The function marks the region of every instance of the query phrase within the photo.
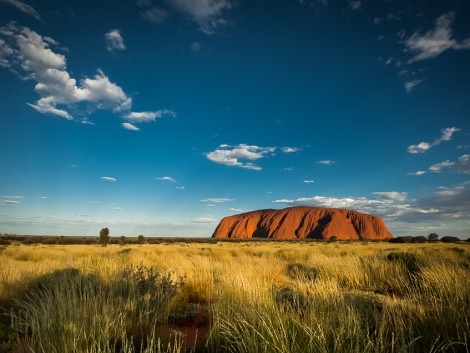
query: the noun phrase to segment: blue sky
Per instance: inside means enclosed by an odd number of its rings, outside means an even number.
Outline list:
[[[96,1],[0,0],[0,170],[0,233],[97,235],[102,227],[110,227],[111,235],[182,236],[210,236],[221,217],[250,210],[301,205],[348,208],[382,216],[394,235],[456,235],[466,239],[470,234],[470,7],[469,1],[301,0],[258,1],[236,0],[131,0],[112,3]]]

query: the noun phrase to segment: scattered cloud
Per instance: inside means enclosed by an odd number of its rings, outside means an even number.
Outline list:
[[[222,203],[234,201],[234,199],[226,198],[205,198],[207,199],[203,199],[199,200],[202,202],[209,203]]]
[[[114,29],[109,32],[105,34],[106,49],[111,52],[120,51],[125,50],[126,48],[124,44],[124,41],[118,29]]]
[[[120,207],[113,207],[112,210],[119,211],[124,210]]]
[[[107,176],[104,176],[100,178],[101,180],[109,182],[116,182],[117,180],[116,178]]]
[[[331,160],[319,160],[315,163],[323,165],[330,165],[335,164],[335,162]]]
[[[26,103],[40,113],[55,115],[70,120],[74,120],[73,116],[65,109],[80,103],[92,104],[99,109],[110,109],[117,113],[128,111],[132,105],[132,99],[125,94],[121,87],[111,82],[102,70],[98,69],[97,74],[90,78],[84,78],[79,83],[68,74],[65,56],[55,52],[50,48],[59,44],[51,38],[42,36],[26,27],[17,27],[13,22],[7,26],[0,28],[0,35],[4,36],[4,45],[0,50],[3,66],[17,73],[21,72],[26,76],[22,78],[36,81],[35,90],[41,97],[36,103]]]
[[[374,197],[338,197],[318,196],[305,197],[294,199],[282,199],[274,200],[273,203],[284,204],[289,206],[300,205],[306,205],[319,207],[342,208],[351,209],[366,213],[379,215],[384,218],[388,225],[402,223],[435,222],[440,220],[457,219],[468,219],[470,216],[470,181],[454,185],[438,187],[428,198],[415,199],[408,199],[408,194],[405,192],[377,192],[373,193]]]
[[[411,92],[413,90],[419,85],[424,82],[424,79],[416,79],[414,80],[406,81],[404,85],[405,88],[407,92]]]
[[[457,169],[460,173],[466,174],[470,174],[470,156],[469,154],[465,154],[458,158]]]
[[[206,34],[213,34],[220,27],[227,24],[227,20],[223,19],[223,13],[233,7],[232,0],[166,0],[159,2],[157,6],[150,0],[138,0],[137,4],[141,10],[141,15],[148,21],[152,23],[164,23],[170,19],[173,13],[178,13],[188,18],[197,24],[200,31]]]
[[[100,68],[93,77],[85,77],[78,82],[68,74],[66,56],[55,51],[61,50],[58,43],[52,38],[43,36],[26,27],[19,27],[15,23],[11,23],[6,26],[0,28],[0,66],[6,68],[19,75],[21,79],[36,81],[35,90],[40,97],[36,102],[27,104],[40,113],[54,115],[69,120],[76,120],[69,110],[80,111],[80,104],[86,104],[87,108],[110,110],[128,120],[128,124],[121,124],[125,129],[137,131],[135,123],[153,121],[163,116],[175,116],[174,112],[166,109],[146,112],[131,112],[133,101],[120,86],[110,80]],[[105,35],[108,50],[113,51],[126,49],[118,30],[113,30]],[[94,124],[83,118],[81,123]]]
[[[451,167],[456,163],[449,161],[451,160],[447,160],[433,165],[429,167],[429,170],[434,172],[438,172],[442,171],[442,169]]]
[[[217,219],[210,217],[200,217],[192,219],[192,223],[197,223],[204,224],[217,222]]]
[[[184,190],[185,188],[185,186],[176,186],[176,189],[179,190]]]
[[[281,147],[282,152],[287,153],[294,153],[299,151],[299,149],[294,147],[283,146],[285,147]]]
[[[430,148],[438,145],[442,142],[451,140],[454,133],[460,131],[460,128],[453,127],[449,127],[441,130],[441,137],[437,139],[432,142],[420,142],[419,144],[415,145],[410,145],[407,149],[409,153],[414,154],[423,153],[430,149]]]
[[[413,172],[406,174],[409,175],[414,176],[418,176],[423,175],[427,173],[426,171],[415,171],[417,172]]]
[[[177,181],[173,178],[168,176],[163,176],[165,177],[159,177],[155,179],[165,181],[172,182],[173,182],[173,183]]]
[[[418,31],[414,32],[405,42],[407,49],[411,51],[415,55],[407,62],[412,63],[418,61],[431,59],[438,56],[449,49],[460,50],[470,49],[470,37],[459,42],[455,39],[453,37],[451,26],[455,16],[454,12],[450,12],[440,16],[435,23],[435,28],[423,34]]]
[[[24,196],[17,196],[19,195],[11,196],[4,195],[1,197],[8,199],[24,199]]]
[[[249,210],[246,210],[238,208],[230,208],[227,210],[233,212],[238,213],[242,213],[249,212]]]
[[[219,146],[219,148],[206,154],[206,156],[210,161],[221,164],[253,170],[261,170],[262,168],[250,162],[242,162],[241,160],[255,161],[265,157],[276,150],[276,147],[258,147],[260,146],[242,144],[234,146],[224,144]]]
[[[4,2],[10,4],[15,7],[19,10],[31,16],[36,19],[36,20],[41,21],[40,14],[31,6],[25,3],[18,0],[0,0],[0,2]]]
[[[399,201],[404,202],[407,197],[407,192],[398,192],[392,191],[390,192],[374,192],[373,194],[378,196],[379,199],[395,201]]]
[[[307,184],[314,183],[314,180],[304,180],[303,182]]]
[[[132,131],[140,131],[140,129],[136,126],[130,123],[126,122],[124,123],[122,123],[121,126],[125,129]]]
[[[154,122],[156,119],[161,118],[165,116],[175,117],[176,113],[170,110],[166,109],[162,109],[162,110],[153,111],[135,112],[129,112],[131,113],[125,115],[124,118],[133,123],[152,122]]]
[[[6,199],[2,201],[3,203],[10,204],[21,204],[21,201],[17,200],[12,200]]]

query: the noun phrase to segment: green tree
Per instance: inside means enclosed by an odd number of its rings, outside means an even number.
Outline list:
[[[108,228],[102,228],[99,235],[100,239],[99,240],[101,245],[104,247],[107,245],[110,239],[109,230]]]
[[[139,235],[138,238],[138,244],[144,244],[145,240],[145,237],[143,235]]]
[[[428,240],[431,241],[437,241],[439,237],[440,236],[436,233],[430,233],[428,236]]]

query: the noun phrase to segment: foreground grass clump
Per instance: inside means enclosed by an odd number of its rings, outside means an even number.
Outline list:
[[[247,243],[112,245],[107,247],[78,245],[9,245],[0,252],[0,352],[148,353],[153,352],[346,352],[470,352],[470,248],[465,244],[400,244],[370,243],[365,246],[359,243],[322,243],[252,242]]]

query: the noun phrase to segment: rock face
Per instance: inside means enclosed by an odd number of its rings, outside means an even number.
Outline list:
[[[278,239],[312,238],[317,239],[330,239],[333,235],[339,240],[375,239],[376,240],[393,238],[380,217],[366,214],[355,211],[342,209],[311,207],[303,206],[299,207],[292,207],[279,210],[270,209],[254,211],[223,218],[213,233],[212,238],[250,238],[254,237]]]

